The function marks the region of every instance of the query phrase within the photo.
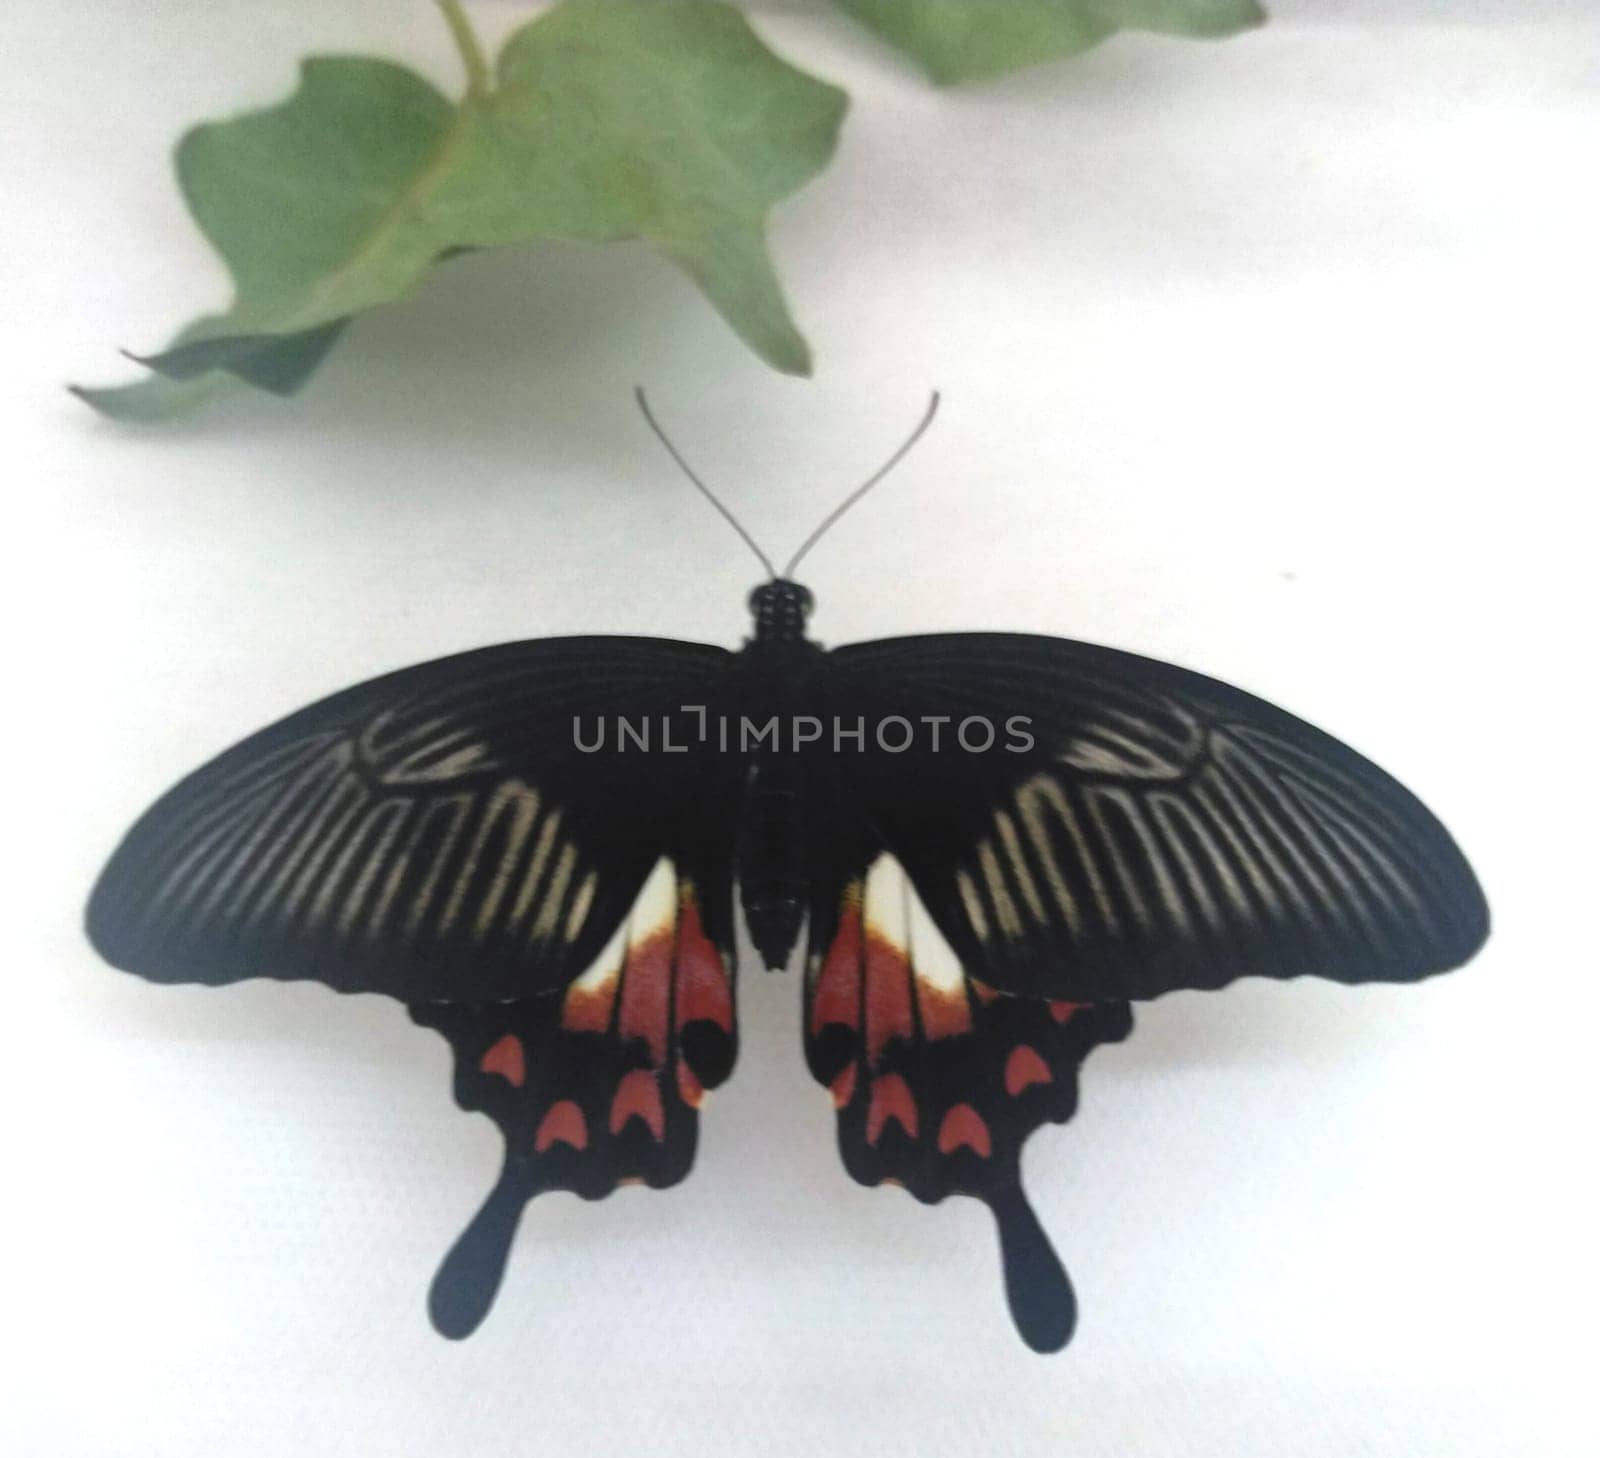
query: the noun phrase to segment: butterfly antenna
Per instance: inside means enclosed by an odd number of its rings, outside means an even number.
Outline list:
[[[928,405],[915,429],[906,438],[906,443],[823,518],[822,521],[784,566],[784,576],[790,576],[798,566],[802,557],[821,541],[822,535],[879,482],[903,461],[939,412],[939,392],[935,391],[928,398]]]
[[[674,445],[652,413],[642,386],[636,386],[635,395],[639,408],[650,428],[683,473],[733,528],[759,560],[771,579],[778,575],[771,561],[729,509],[697,475]]]
[[[784,567],[782,577],[789,578],[800,562],[828,530],[850,509],[890,473],[911,450],[931,425],[940,405],[940,394],[936,389],[932,393],[925,414],[907,439],[879,469],[840,503],[810,534]]]

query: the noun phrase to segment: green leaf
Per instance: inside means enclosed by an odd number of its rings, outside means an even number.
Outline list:
[[[1255,0],[835,0],[840,7],[916,60],[936,82],[955,83],[994,76],[1030,65],[1074,55],[1127,28],[1198,37],[1222,37],[1263,23],[1267,16]]]
[[[179,181],[195,219],[227,264],[237,292],[227,313],[199,319],[145,363],[156,373],[135,386],[77,392],[105,414],[149,420],[183,408],[229,376],[284,395],[304,384],[352,317],[413,292],[437,260],[464,249],[553,240],[600,242],[640,237],[683,266],[738,334],[766,361],[787,373],[809,373],[810,353],[789,314],[764,242],[768,210],[819,172],[833,151],[847,100],[842,92],[792,68],[767,50],[735,9],[707,0],[567,0],[511,35],[490,78],[455,4],[445,7],[468,64],[471,86],[458,104],[406,68],[367,57],[318,57],[303,62],[298,90],[282,105],[193,129],[177,147]]]

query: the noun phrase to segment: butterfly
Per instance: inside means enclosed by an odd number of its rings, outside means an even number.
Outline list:
[[[790,575],[811,544],[911,449],[939,403],[886,465],[838,507],[780,573],[660,432],[641,391],[638,402],[669,452],[760,557],[769,576],[749,597],[755,625],[741,649],[646,637],[567,637],[506,643],[410,667],[335,694],[250,737],[180,782],[131,828],[97,881],[86,912],[89,939],[111,964],[165,984],[297,977],[395,997],[453,1047],[456,1101],[495,1120],[506,1144],[499,1180],[441,1265],[428,1297],[433,1325],[452,1338],[475,1330],[494,1301],[525,1204],[548,1189],[597,1199],[628,1183],[668,1188],[691,1170],[704,1094],[729,1078],[737,1055],[736,908],[764,966],[782,970],[803,944],[803,1043],[808,1069],[831,1097],[844,1168],[863,1185],[896,1184],[925,1204],[965,1194],[993,1210],[1009,1307],[1023,1341],[1039,1352],[1064,1347],[1077,1320],[1069,1278],[1021,1187],[1021,1150],[1035,1128],[1071,1119],[1086,1055],[1130,1034],[1133,1003],[1179,988],[1215,989],[1246,975],[1410,982],[1465,962],[1486,940],[1489,913],[1473,872],[1438,820],[1398,782],[1337,740],[1255,696],[1183,668],[1089,643],[1007,633],[935,634],[824,648],[805,634],[813,595]]]

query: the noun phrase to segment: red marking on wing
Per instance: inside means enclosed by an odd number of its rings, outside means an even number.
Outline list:
[[[482,1073],[502,1076],[515,1088],[523,1087],[526,1072],[524,1050],[520,1039],[514,1034],[507,1033],[503,1036],[483,1054],[479,1066]]]
[[[964,989],[949,990],[933,986],[919,978],[917,982],[917,992],[924,1033],[930,1039],[964,1035],[972,1030],[971,1009]]]
[[[698,906],[693,896],[686,894],[683,899],[679,922],[676,956],[676,1022],[679,1029],[694,1021],[709,1021],[731,1035],[735,1029],[732,994],[719,951],[704,932]]]
[[[830,1090],[835,1108],[842,1109],[852,1101],[857,1083],[857,1065],[852,1061],[838,1074],[830,1085]]]
[[[570,986],[563,1002],[561,1026],[568,1031],[604,1034],[609,1030],[617,990],[618,978],[613,974],[595,987]]]
[[[1048,1005],[1051,1016],[1059,1024],[1065,1024],[1083,1004],[1066,1001],[1050,1001]]]
[[[970,988],[981,1004],[987,1005],[993,1002],[1002,995],[999,991],[990,985],[978,979],[969,976],[967,980]]]
[[[1037,1051],[1028,1045],[1020,1044],[1013,1049],[1008,1057],[1004,1072],[1004,1084],[1007,1094],[1014,1097],[1034,1084],[1047,1084],[1053,1082],[1053,1076],[1047,1063]]]
[[[673,935],[669,927],[654,932],[629,949],[623,975],[618,1029],[623,1040],[641,1039],[648,1045],[652,1062],[657,1066],[664,1064],[668,1055]]]
[[[676,1064],[676,1078],[678,1093],[681,1100],[692,1109],[699,1109],[704,1097],[703,1087],[685,1060],[679,1059]]]
[[[587,1127],[581,1108],[572,1100],[561,1100],[550,1107],[542,1118],[535,1135],[534,1147],[536,1153],[543,1153],[559,1140],[580,1151],[587,1147],[588,1139]]]
[[[866,1139],[869,1144],[876,1144],[887,1122],[893,1120],[899,1122],[907,1134],[914,1138],[918,1129],[918,1117],[915,1101],[905,1080],[899,1074],[888,1074],[873,1081],[866,1123]]]
[[[876,1064],[888,1043],[896,1037],[910,1039],[913,1034],[910,967],[905,952],[868,928],[866,943],[866,1049],[869,1062]]]
[[[636,1069],[627,1073],[619,1083],[610,1109],[609,1129],[612,1134],[619,1133],[633,1117],[643,1118],[657,1142],[664,1138],[664,1110],[659,1086],[655,1074],[648,1070]]]
[[[841,1024],[854,1031],[859,1029],[861,993],[861,914],[859,906],[847,905],[841,915],[838,929],[822,963],[812,1003],[811,1026],[814,1034],[829,1024]]]
[[[950,1153],[961,1147],[970,1148],[981,1157],[987,1158],[991,1152],[991,1140],[989,1130],[983,1119],[970,1104],[962,1103],[954,1106],[946,1113],[939,1129],[937,1144],[940,1153]]]

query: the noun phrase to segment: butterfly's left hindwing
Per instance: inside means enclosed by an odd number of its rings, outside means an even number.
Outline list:
[[[1064,1270],[1028,1202],[1021,1183],[1021,1149],[1041,1123],[1068,1121],[1076,1108],[1078,1068],[1094,1046],[1126,1037],[1133,1022],[1126,1002],[1086,1005],[1005,995],[968,975],[935,925],[897,860],[880,851],[868,866],[818,889],[813,902],[805,1006],[805,1045],[809,1068],[834,1098],[841,1156],[850,1175],[863,1184],[897,1183],[924,1203],[963,1193],[988,1203],[998,1225],[1008,1300],[1019,1331],[1035,1350],[1054,1351],[1067,1342],[1075,1322],[1075,1302]]]
[[[487,1202],[446,1259],[430,1293],[430,1314],[441,1333],[459,1338],[477,1327],[494,1297],[521,1210],[530,1198],[554,1188],[595,1200],[630,1182],[664,1189],[686,1177],[694,1158],[701,1096],[729,1076],[736,1052],[734,988],[728,947],[708,935],[698,888],[664,857],[651,872],[623,923],[589,969],[562,991],[510,1002],[413,1004],[412,1019],[445,1034],[456,1056],[456,1098],[463,1108],[487,1113],[501,1129],[506,1145],[504,1169]]]

